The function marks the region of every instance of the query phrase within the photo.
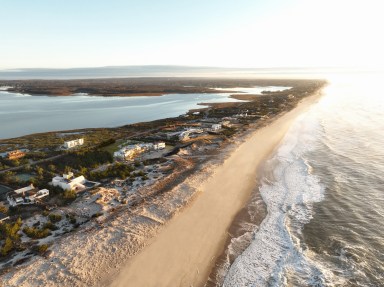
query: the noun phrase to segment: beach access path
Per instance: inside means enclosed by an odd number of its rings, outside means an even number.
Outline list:
[[[207,279],[217,258],[224,250],[227,237],[227,232],[237,213],[244,207],[257,183],[256,178],[261,165],[267,159],[280,143],[294,120],[303,113],[321,97],[320,93],[301,100],[297,107],[278,118],[265,127],[258,129],[244,142],[240,144],[224,162],[221,166],[217,167],[213,175],[205,181],[198,187],[199,193],[195,200],[172,219],[160,232],[141,252],[129,259],[118,274],[108,275],[109,277],[101,281],[104,286],[122,287],[127,286],[143,287],[180,286],[203,286]]]

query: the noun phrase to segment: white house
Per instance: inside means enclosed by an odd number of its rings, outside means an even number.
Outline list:
[[[39,190],[36,194],[35,198],[39,199],[49,195],[49,190],[45,189],[41,189],[43,190]]]
[[[29,186],[12,191],[8,193],[7,194],[7,199],[10,205],[13,206],[21,205],[34,204],[36,201],[36,199],[40,199],[49,195],[49,190],[46,189],[38,190],[31,184]]]
[[[77,139],[69,141],[64,142],[63,146],[65,149],[69,149],[77,146],[85,144],[84,143],[84,139],[82,138],[78,138],[80,139]]]
[[[153,147],[154,150],[159,150],[164,149],[166,145],[165,146],[165,142],[158,142],[154,144]]]
[[[144,151],[145,147],[143,145],[143,147],[139,145],[129,145],[125,147],[116,152],[114,152],[114,156],[115,158],[119,158],[124,160],[127,159],[131,159],[136,155]]]
[[[55,176],[52,180],[51,184],[54,186],[58,186],[62,188],[64,190],[70,190],[81,191],[88,188],[92,188],[99,185],[101,183],[97,182],[89,181],[83,176],[74,177],[74,175],[71,171],[67,174],[63,174],[63,176]]]
[[[181,140],[181,141],[189,139],[189,135],[192,134],[199,134],[204,132],[204,130],[200,128],[190,128],[192,129],[188,129],[182,132],[179,136],[179,140]]]
[[[217,131],[221,129],[222,127],[222,125],[220,124],[214,124],[211,126],[211,130],[213,131]]]
[[[61,187],[64,190],[79,190],[84,189],[87,187],[83,184],[87,181],[86,180],[83,175],[75,178],[74,177],[72,172],[71,172],[67,174],[63,174],[63,176],[57,176],[52,179],[52,185]]]
[[[164,149],[165,147],[165,142],[158,142],[156,143],[142,143],[134,145],[129,145],[123,148],[118,151],[114,152],[114,157],[120,159],[124,160],[128,159],[132,159],[139,154],[147,151]]]

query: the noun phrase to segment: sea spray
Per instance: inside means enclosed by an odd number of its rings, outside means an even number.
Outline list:
[[[297,119],[273,157],[265,165],[263,177],[261,181],[260,192],[267,206],[268,214],[258,230],[254,230],[254,236],[249,246],[235,261],[231,267],[224,281],[224,286],[279,286],[283,285],[292,278],[291,273],[300,273],[302,282],[321,285],[327,281],[327,277],[322,270],[305,255],[305,247],[300,240],[302,227],[312,218],[312,204],[322,200],[324,190],[317,176],[311,173],[311,166],[305,155],[315,148],[319,137],[322,133],[322,127],[317,117],[316,107],[312,107],[306,114]]]

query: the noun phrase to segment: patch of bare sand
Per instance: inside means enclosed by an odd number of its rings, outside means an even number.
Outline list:
[[[259,166],[271,153],[281,141],[294,120],[319,98],[319,94],[305,99],[293,110],[274,121],[269,125],[256,131],[230,155],[224,163],[216,169],[214,174],[199,186],[200,194],[193,203],[172,219],[152,241],[150,245],[129,260],[117,276],[107,277],[103,284],[115,287],[126,286],[133,286],[137,287],[144,286],[202,286],[206,281],[214,263],[223,250],[226,241],[228,228],[236,215],[246,203],[255,184],[256,174]]]

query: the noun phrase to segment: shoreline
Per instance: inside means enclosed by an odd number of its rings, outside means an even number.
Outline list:
[[[250,197],[261,165],[275,150],[285,135],[294,120],[320,98],[320,93],[304,99],[292,110],[284,114],[266,126],[255,131],[214,171],[213,175],[198,187],[200,193],[190,205],[185,207],[181,213],[171,219],[151,242],[148,246],[130,259],[117,276],[106,277],[103,286],[127,286],[128,282],[134,286],[203,286],[206,282],[219,257],[225,250],[228,239],[227,231],[231,227],[236,216],[244,208]]]
[[[65,96],[72,96],[75,94],[86,93],[90,96],[113,97],[150,96],[159,96],[167,94],[215,93],[229,93],[219,88],[231,88],[261,86],[268,86],[278,84],[285,86],[290,86],[306,80],[294,79],[261,79],[243,78],[232,79],[211,77],[138,77],[136,78],[109,78],[87,79],[50,79],[44,80],[40,79],[12,80],[4,80],[0,79],[0,86],[8,88],[7,91],[38,96],[42,95],[56,97]]]
[[[291,109],[295,110],[300,98],[306,100],[309,95],[319,93],[319,84],[311,84],[308,88],[310,93],[306,92],[307,86],[299,87],[294,91],[295,96],[278,93],[273,99],[268,96],[254,98],[252,102],[229,106],[225,103],[212,104],[204,113],[221,118],[227,115],[237,114],[245,109],[249,109],[257,115],[261,113],[268,116],[245,122],[238,126],[238,132],[236,136],[227,138],[217,150],[194,154],[184,157],[184,151],[169,158],[181,168],[175,169],[175,173],[154,185],[144,189],[138,192],[139,197],[149,194],[139,205],[132,208],[124,208],[120,206],[104,219],[100,218],[86,223],[80,232],[64,235],[51,245],[48,253],[42,257],[36,256],[24,259],[30,262],[22,265],[24,258],[15,261],[17,268],[4,270],[0,277],[0,281],[9,286],[35,286],[36,284],[48,286],[96,286],[102,282],[110,282],[126,262],[147,248],[148,244],[156,240],[157,234],[167,227],[169,223],[196,201],[201,201],[201,189],[196,187],[209,180],[237,149],[251,138],[259,130],[266,129],[281,117],[285,116]],[[108,130],[94,129],[91,140],[101,134],[107,139],[111,135],[116,138],[142,135],[144,130],[151,133],[173,123],[179,125],[188,125],[188,120],[179,118],[166,119],[145,123],[141,123]],[[34,141],[37,135],[32,135],[17,139],[21,143],[27,144],[29,140]],[[54,139],[50,138],[52,133],[41,134],[54,144]],[[44,146],[47,147],[47,140],[43,139]],[[98,142],[91,141],[95,147]],[[29,274],[28,279],[22,274]],[[214,265],[214,259],[210,264]],[[206,278],[210,270],[207,270]]]

